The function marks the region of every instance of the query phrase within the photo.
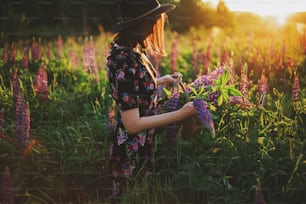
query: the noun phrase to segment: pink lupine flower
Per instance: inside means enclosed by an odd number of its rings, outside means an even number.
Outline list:
[[[47,51],[46,54],[48,60],[49,58],[49,61],[52,57],[52,52],[51,43],[48,43]]]
[[[31,56],[33,61],[39,61],[41,58],[42,54],[41,43],[41,39],[39,39],[39,42],[36,42],[36,40],[33,36],[32,43],[31,52]]]
[[[235,68],[233,59],[231,58],[229,61],[228,65],[230,73],[231,76],[230,81],[229,83],[232,84],[234,84],[235,80]]]
[[[293,85],[293,91],[292,93],[293,97],[293,101],[298,101],[299,97],[300,86],[298,72],[295,72],[294,80]]]
[[[198,60],[198,53],[197,42],[196,44],[197,40],[195,36],[193,39],[192,46],[193,44],[193,60],[194,74],[195,78],[199,73],[199,69]]]
[[[47,66],[43,65],[38,69],[35,79],[34,84],[34,89],[35,93],[41,97],[42,99],[47,100],[48,98],[49,91],[48,88],[48,76],[45,67]]]
[[[247,64],[246,64],[242,67],[241,71],[240,84],[240,91],[246,100],[247,98],[248,100],[248,83],[247,68]]]
[[[13,64],[15,63],[17,51],[15,43],[14,42],[11,46],[9,56],[9,62]]]
[[[57,58],[58,58],[62,57],[63,53],[62,47],[63,45],[63,41],[61,35],[59,35],[57,39],[57,51],[56,55],[57,53]]]
[[[263,71],[261,77],[259,84],[259,90],[260,98],[262,98],[262,104],[265,105],[266,103],[266,95],[268,92],[269,87],[268,86],[268,80]]]
[[[27,46],[24,47],[23,58],[23,67],[25,68],[29,68],[29,50]]]
[[[6,64],[8,60],[8,53],[6,47],[3,51],[2,58],[4,64]]]
[[[8,204],[12,204],[14,203],[13,186],[13,180],[10,171],[9,167],[7,167],[6,166],[5,171],[2,176],[2,203]]]
[[[171,63],[171,70],[173,74],[177,69],[177,65],[178,53],[178,37],[177,33],[174,33],[174,39],[172,43],[171,54],[171,59],[170,57]]]

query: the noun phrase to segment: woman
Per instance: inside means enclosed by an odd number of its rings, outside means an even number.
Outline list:
[[[150,62],[145,53],[150,52],[156,55],[165,56],[163,40],[164,31],[165,13],[175,8],[175,6],[170,4],[161,4],[156,0],[125,0],[120,3],[119,9],[121,13],[119,23],[114,26],[113,30],[116,34],[107,61],[109,84],[111,94],[116,103],[118,111],[117,116],[117,124],[112,132],[110,150],[110,162],[113,178],[113,196],[119,196],[121,192],[121,188],[122,178],[128,176],[132,177],[139,173],[143,175],[152,168],[153,152],[153,142],[154,128],[177,122],[193,115],[197,114],[192,102],[187,103],[180,109],[176,111],[156,115],[157,86],[168,83],[175,83],[179,77],[179,73],[176,73],[157,78],[157,72]]]

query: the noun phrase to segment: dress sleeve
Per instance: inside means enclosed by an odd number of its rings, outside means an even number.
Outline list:
[[[138,85],[142,84],[141,73],[143,69],[143,65],[132,55],[128,53],[121,53],[119,62],[117,64],[115,77],[117,89],[118,91],[118,96],[117,103],[121,111],[124,111],[139,107],[139,98],[141,94],[141,92]]]

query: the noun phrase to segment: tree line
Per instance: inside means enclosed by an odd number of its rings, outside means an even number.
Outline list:
[[[11,36],[26,35],[41,35],[46,37],[55,35],[59,33],[63,33],[79,35],[96,34],[102,31],[111,31],[112,27],[116,21],[118,14],[118,5],[121,0],[42,0],[17,0],[13,1],[9,0],[2,0],[0,6],[0,22],[0,31]],[[160,3],[171,3],[176,5],[176,9],[169,13],[170,24],[169,22],[170,29],[180,32],[186,32],[192,27],[211,27],[215,25],[222,26],[231,26],[232,15],[223,1],[221,0],[216,9],[210,5],[199,0],[161,0]]]

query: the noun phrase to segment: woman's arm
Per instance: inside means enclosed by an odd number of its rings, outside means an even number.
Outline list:
[[[190,116],[197,114],[197,113],[193,105],[193,102],[188,102],[180,109],[176,111],[161,114],[157,115],[142,117],[140,117],[139,113],[139,109],[137,108],[122,112],[121,114],[124,126],[128,133],[129,134],[135,134],[147,129],[155,128],[176,122],[180,121]]]

